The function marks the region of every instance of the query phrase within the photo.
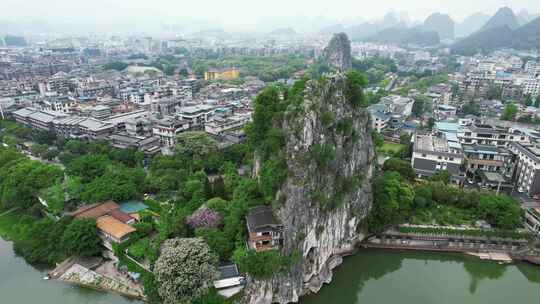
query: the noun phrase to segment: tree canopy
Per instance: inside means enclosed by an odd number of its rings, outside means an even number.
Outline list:
[[[502,120],[511,121],[515,120],[516,116],[518,112],[518,107],[514,104],[507,104],[501,117]]]
[[[176,238],[165,241],[162,246],[161,254],[156,262],[154,271],[156,279],[159,285],[158,291],[165,304],[188,304],[205,295],[218,275],[216,267],[218,262],[218,258],[210,249],[203,239],[197,238]]]
[[[62,238],[62,242],[68,254],[87,257],[100,255],[102,250],[102,241],[99,235],[95,220],[91,219],[75,219],[67,226]]]
[[[411,211],[414,197],[414,192],[412,187],[401,177],[399,173],[392,171],[388,171],[381,175],[376,177],[373,184],[374,190],[374,200],[372,210],[368,218],[369,228],[371,232],[382,232],[387,226],[401,223],[407,218]]]

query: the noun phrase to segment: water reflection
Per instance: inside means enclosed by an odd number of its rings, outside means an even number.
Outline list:
[[[377,280],[388,274],[399,270],[402,266],[402,262],[406,257],[396,253],[392,259],[387,258],[388,252],[379,251],[368,259],[364,259],[353,257],[346,257],[344,263],[334,270],[335,274],[331,285],[324,285],[319,294],[307,296],[301,300],[301,303],[336,303],[335,300],[340,299],[339,303],[357,303],[359,294],[366,282],[373,280]],[[347,286],[347,288],[332,288],[332,285],[338,286]]]
[[[498,264],[493,262],[479,260],[474,257],[464,257],[464,261],[463,264],[464,268],[471,277],[469,288],[469,292],[472,294],[476,293],[479,283],[483,280],[496,280],[504,276],[507,266]]]
[[[51,280],[47,281],[42,279],[46,272],[40,267],[35,267],[28,264],[20,257],[16,256],[13,250],[12,243],[5,241],[0,238],[0,303],[13,304],[23,303],[58,304],[134,304],[142,302],[132,300],[113,294],[75,286]]]
[[[503,265],[460,254],[386,251],[382,250],[370,250],[362,249],[357,255],[345,259],[345,263],[336,269],[334,279],[330,285],[325,285],[318,294],[306,296],[301,299],[301,304],[324,304],[328,303],[351,304],[367,304],[392,302],[411,303],[480,303],[483,299],[487,303],[496,303],[509,293],[520,292],[520,297],[525,300],[537,299],[540,277],[540,268],[526,264],[508,265]],[[493,302],[493,297],[497,297]]]

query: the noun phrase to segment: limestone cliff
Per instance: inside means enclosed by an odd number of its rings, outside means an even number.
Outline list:
[[[287,273],[276,274],[273,279],[264,281],[251,281],[246,290],[247,302],[260,304],[297,302],[302,295],[320,290],[323,283],[330,283],[333,269],[342,262],[342,256],[351,252],[356,244],[364,238],[364,227],[363,220],[370,210],[372,197],[371,190],[372,166],[374,157],[368,112],[351,99],[349,79],[345,74],[339,73],[306,82],[302,104],[288,106],[282,128],[286,142],[283,153],[288,167],[287,177],[277,194],[274,205],[275,215],[284,225],[284,243],[280,253],[288,256],[297,253],[300,257],[295,266]]]
[[[352,66],[351,47],[350,42],[348,36],[344,33],[334,34],[327,47],[323,50],[322,55],[322,59],[327,63],[329,67],[335,69],[339,71],[345,71],[350,70]]]

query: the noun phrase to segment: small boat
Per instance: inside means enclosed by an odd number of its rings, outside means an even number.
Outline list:
[[[49,280],[50,278],[48,275],[44,277],[43,276],[43,280]]]

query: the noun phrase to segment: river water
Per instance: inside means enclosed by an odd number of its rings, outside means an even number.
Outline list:
[[[78,287],[55,281],[48,281],[41,279],[46,275],[46,271],[34,268],[26,263],[22,258],[15,256],[12,248],[12,244],[0,238],[0,303],[5,304],[138,304],[140,302],[127,299],[118,295],[106,293]]]
[[[474,303],[505,304],[538,303],[540,296],[540,267],[522,264],[504,266],[461,255],[412,252],[402,252],[362,249],[354,256],[346,258],[344,264],[337,268],[331,285],[325,285],[319,294],[305,297],[301,300],[301,304],[389,304],[393,303],[408,304],[470,304]],[[117,295],[82,288],[59,282],[42,280],[46,272],[28,265],[22,258],[15,256],[11,243],[0,239],[0,303],[4,304],[139,304],[140,302],[127,299]]]
[[[302,299],[300,304],[390,304],[394,303],[405,304],[477,304],[540,303],[540,267],[526,264],[502,265],[487,261],[482,261],[477,258],[453,254],[385,251],[379,250],[364,249],[354,256],[346,258],[344,263],[336,269],[332,283],[323,287],[319,293]]]

